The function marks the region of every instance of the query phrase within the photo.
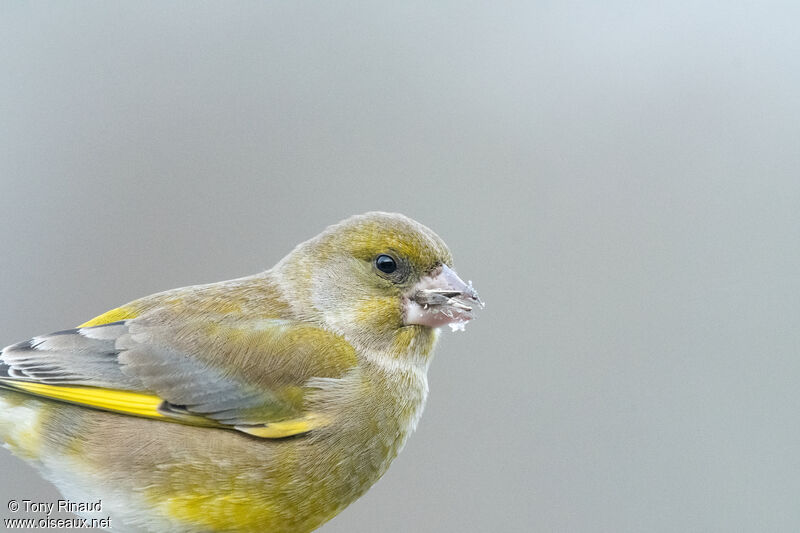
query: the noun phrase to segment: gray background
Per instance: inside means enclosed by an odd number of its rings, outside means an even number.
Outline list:
[[[0,272],[0,344],[67,327],[139,296],[177,286],[236,277],[268,268],[299,242],[350,214],[378,209],[404,212],[430,226],[450,244],[460,274],[474,282],[489,306],[465,333],[445,334],[430,372],[431,399],[417,432],[382,481],[322,530],[331,532],[540,531],[675,532],[679,531],[800,531],[800,363],[800,248],[800,10],[795,2],[401,2],[35,3],[4,1],[0,7]],[[56,499],[54,490],[25,465],[1,450],[0,516],[9,498]]]

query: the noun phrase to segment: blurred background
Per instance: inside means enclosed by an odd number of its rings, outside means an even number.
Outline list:
[[[795,2],[243,2],[8,2],[0,4],[0,250],[0,345],[69,327],[137,297],[169,288],[236,277],[267,269],[298,243],[348,215],[371,210],[401,211],[435,229],[452,248],[461,277],[472,279],[488,306],[465,333],[445,333],[430,371],[431,397],[417,432],[382,481],[321,531],[334,532],[542,531],[587,532],[787,532],[800,530],[800,305],[800,6]],[[55,501],[56,490],[22,462],[0,449],[0,517],[9,498]]]

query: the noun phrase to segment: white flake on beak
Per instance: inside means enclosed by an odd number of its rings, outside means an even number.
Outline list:
[[[465,331],[466,323],[468,322],[464,321],[461,321],[457,322],[453,322],[449,324],[448,324],[452,332],[463,331]]]

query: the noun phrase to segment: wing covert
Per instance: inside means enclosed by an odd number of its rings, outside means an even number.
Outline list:
[[[355,351],[343,338],[305,323],[280,319],[230,320],[215,322],[187,319],[160,308],[131,319],[59,332],[7,347],[0,354],[0,385],[44,397],[137,416],[144,416],[189,424],[232,428],[264,438],[277,438],[307,432],[325,423],[325,419],[306,405],[306,395],[313,388],[306,383],[312,378],[340,378],[356,365]]]

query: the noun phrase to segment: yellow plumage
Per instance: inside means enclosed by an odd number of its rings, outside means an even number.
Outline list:
[[[134,318],[136,318],[137,314],[134,310],[124,307],[116,308],[102,314],[78,326],[79,328],[97,326]]]
[[[156,396],[132,392],[90,387],[47,385],[42,383],[1,380],[4,386],[42,397],[124,414],[152,418],[166,418],[156,410],[163,400]]]

